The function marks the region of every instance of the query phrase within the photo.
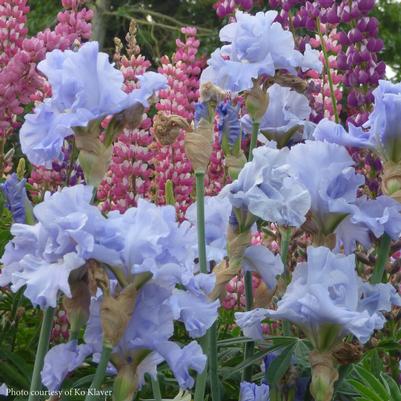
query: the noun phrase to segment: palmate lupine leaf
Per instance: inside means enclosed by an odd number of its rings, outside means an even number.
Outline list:
[[[356,399],[359,401],[401,401],[401,392],[400,388],[394,380],[393,378],[382,372],[379,379],[366,369],[360,366],[355,366],[354,368],[355,378],[347,380],[348,382],[360,396]]]
[[[28,363],[20,356],[14,352],[12,353],[6,350],[4,346],[0,350],[0,382],[4,382],[8,385],[13,387],[17,389],[28,389],[32,372],[32,366]]]
[[[393,401],[401,401],[401,388],[393,378],[387,374],[381,373],[381,379],[383,383],[386,387],[392,398],[390,399]]]

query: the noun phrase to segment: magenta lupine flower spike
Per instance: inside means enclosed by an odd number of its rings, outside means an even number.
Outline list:
[[[98,198],[101,202],[101,206],[104,211],[115,210],[123,212],[131,206],[136,206],[139,198],[150,198],[151,180],[154,174],[154,163],[155,153],[152,146],[153,138],[150,132],[152,120],[146,115],[139,127],[135,129],[125,129],[121,132],[113,146],[113,154],[108,173],[98,189]],[[138,77],[144,74],[152,64],[141,55],[141,50],[135,40],[136,26],[131,25],[129,34],[127,56],[115,55],[115,58],[124,77],[124,90],[129,93],[138,87]]]
[[[57,17],[58,23],[53,30],[47,29],[39,33],[36,37],[26,38],[26,15],[29,10],[26,0],[0,0],[0,52],[1,56],[0,63],[0,136],[9,136],[18,126],[17,117],[24,112],[24,106],[35,100],[41,100],[41,93],[46,90],[46,82],[36,69],[36,64],[45,57],[46,51],[51,51],[57,48],[64,50],[70,47],[75,40],[89,39],[91,32],[90,21],[93,15],[92,11],[85,8],[79,9],[83,1],[64,2],[67,9],[63,12],[59,13]]]
[[[158,70],[168,78],[169,89],[160,91],[160,103],[156,105],[157,109],[167,114],[177,114],[189,120],[193,119],[194,107],[195,103],[199,96],[199,85],[198,81],[201,70],[202,62],[196,57],[198,50],[199,42],[196,38],[196,29],[187,27],[181,30],[186,36],[186,41],[177,40],[177,52],[171,61],[166,57],[162,57],[162,67]],[[192,201],[191,196],[194,180],[191,175],[192,167],[185,153],[184,146],[184,135],[183,131],[172,145],[163,147],[159,143],[157,146],[156,161],[156,170],[157,202],[161,204],[165,203],[165,185],[167,180],[171,180],[173,184],[177,210],[179,217],[183,217],[185,211]]]

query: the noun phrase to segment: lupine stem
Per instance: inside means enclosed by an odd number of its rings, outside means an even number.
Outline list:
[[[0,177],[3,177],[4,168],[5,160],[4,155],[5,145],[6,139],[4,138],[0,138]]]
[[[96,391],[89,391],[92,390],[98,390],[102,384],[105,378],[106,370],[112,351],[112,345],[104,344],[99,362],[92,382],[87,395],[85,398],[85,401],[94,401],[98,399],[98,395],[96,395]]]
[[[48,307],[44,313],[40,334],[39,341],[36,354],[30,389],[30,393],[28,401],[33,401],[40,400],[40,395],[34,395],[40,391],[42,387],[40,374],[43,367],[44,358],[48,350],[55,309],[54,308]]]
[[[152,387],[153,395],[155,401],[162,401],[162,397],[160,388],[158,380],[151,377],[151,383]]]
[[[165,184],[165,200],[167,205],[171,205],[174,206],[176,202],[175,200],[173,182],[169,179],[168,179]]]
[[[337,101],[335,97],[334,87],[332,78],[331,73],[328,54],[325,41],[322,34],[320,24],[320,20],[321,19],[317,18],[316,25],[317,25],[317,29],[321,44],[322,51],[324,58],[324,62],[326,70],[328,80],[329,84],[331,100],[335,119],[335,122],[338,123],[340,122],[337,107]]]
[[[195,171],[196,183],[196,191],[197,213],[197,224],[198,244],[199,264],[201,273],[207,273],[206,243],[205,240],[205,226],[204,203],[204,178],[205,174],[204,171]],[[194,401],[204,401],[208,370],[207,363],[204,370],[204,371],[197,376],[194,397]],[[203,351],[208,357],[210,359],[208,343],[209,343],[209,332],[203,337],[201,339],[201,343]]]
[[[390,253],[391,245],[391,239],[385,232],[380,241],[376,262],[372,276],[370,280],[372,284],[377,284],[382,282],[384,271],[385,265]]]

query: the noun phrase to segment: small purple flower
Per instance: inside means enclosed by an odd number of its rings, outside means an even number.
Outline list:
[[[6,206],[12,214],[14,222],[17,223],[25,223],[26,219],[26,213],[28,208],[31,212],[32,206],[27,196],[26,189],[25,190],[26,179],[19,180],[16,174],[14,173],[8,177],[5,183],[0,184],[0,188],[5,198],[6,202]]]
[[[217,106],[218,126],[219,143],[221,144],[228,143],[229,147],[232,148],[242,136],[239,117],[238,114],[239,110],[239,106],[234,107],[231,102],[222,102]]]
[[[210,113],[208,104],[204,102],[198,102],[195,104],[194,123],[196,128],[197,128],[201,119],[209,120],[210,118]]]
[[[254,383],[245,382],[241,382],[240,387],[240,396],[239,401],[269,401],[269,386],[265,384],[258,385]]]
[[[8,396],[8,392],[9,390],[6,384],[4,383],[0,385],[0,395],[3,396]]]

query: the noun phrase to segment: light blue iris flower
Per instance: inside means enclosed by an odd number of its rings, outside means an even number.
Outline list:
[[[395,84],[388,81],[381,80],[378,87],[373,92],[375,100],[373,112],[371,113],[367,122],[361,127],[356,127],[349,123],[349,133],[340,125],[327,120],[322,120],[318,125],[314,134],[315,138],[319,140],[325,140],[347,146],[351,147],[366,148],[374,150],[386,161],[391,161],[397,163],[401,161],[401,126],[400,122],[401,104],[401,83]]]
[[[236,22],[231,23],[222,28],[220,32],[220,41],[230,43],[214,51],[208,61],[208,67],[202,72],[201,83],[211,82],[226,90],[237,92],[252,88],[253,80],[262,75],[274,76],[276,70],[283,69],[294,75],[296,74],[296,68],[300,67],[303,71],[312,68],[321,71],[322,67],[318,52],[308,47],[303,55],[295,49],[295,42],[291,32],[283,29],[281,24],[274,21],[278,14],[276,11],[258,12],[255,16],[237,10],[236,15]]]
[[[96,120],[122,111],[140,102],[144,107],[148,106],[148,99],[155,91],[166,87],[167,81],[163,75],[152,72],[147,72],[139,78],[140,88],[135,90],[128,94],[123,91],[123,74],[111,64],[106,53],[99,52],[99,44],[95,42],[88,42],[81,46],[78,51],[67,50],[63,52],[57,49],[47,54],[45,60],[39,63],[38,68],[47,77],[52,88],[52,97],[46,100],[35,108],[34,113],[27,115],[20,131],[20,140],[22,150],[33,164],[50,166],[52,160],[60,158],[64,138],[73,134],[72,127],[86,127],[90,121]]]
[[[313,130],[315,126],[312,122],[308,121],[311,111],[307,97],[294,91],[287,87],[282,87],[276,83],[268,88],[267,92],[269,96],[269,104],[265,113],[260,122],[260,132],[264,135],[259,135],[258,139],[263,142],[267,140],[274,140],[281,147],[286,146],[291,139],[292,143],[301,141],[303,139],[310,139]],[[241,125],[246,132],[252,133],[252,117],[247,113],[241,120]]]
[[[307,250],[307,262],[297,264],[292,280],[283,297],[278,303],[278,310],[271,310],[258,308],[248,312],[236,313],[236,320],[246,336],[262,339],[261,321],[267,318],[288,320],[298,325],[305,333],[317,349],[323,350],[329,348],[347,334],[353,334],[363,343],[367,342],[374,331],[383,327],[385,319],[382,313],[391,310],[392,305],[401,305],[401,298],[391,284],[370,285],[362,282],[355,271],[355,255],[348,256],[332,253],[328,248],[322,247],[314,248],[310,246]]]
[[[252,161],[245,164],[238,177],[233,183],[226,186],[223,191],[228,197],[233,207],[237,209],[245,209],[261,219],[282,225],[299,227],[305,220],[305,216],[311,206],[311,197],[305,185],[298,179],[294,175],[289,160],[289,149],[276,149],[263,146],[253,150],[254,157]]]
[[[59,291],[71,297],[68,279],[70,272],[84,265],[86,260],[92,258],[105,263],[116,264],[121,260],[119,247],[120,243],[115,241],[115,234],[108,226],[108,222],[97,207],[90,204],[93,189],[89,186],[77,185],[52,194],[47,193],[43,202],[35,206],[33,210],[34,215],[38,222],[34,225],[21,224],[15,223],[10,230],[14,238],[7,244],[1,261],[4,265],[0,279],[0,285],[6,285],[11,282],[11,288],[14,292],[26,284],[25,294],[33,304],[45,309],[49,306],[55,307],[57,302],[57,295]]]
[[[289,163],[294,172],[294,176],[306,187],[310,195],[312,218],[317,229],[326,234],[330,234],[346,216],[355,212],[358,208],[355,203],[359,186],[363,184],[365,180],[364,176],[355,172],[353,160],[345,148],[339,145],[316,141],[306,141],[305,143],[296,145],[291,148],[289,158]]]

